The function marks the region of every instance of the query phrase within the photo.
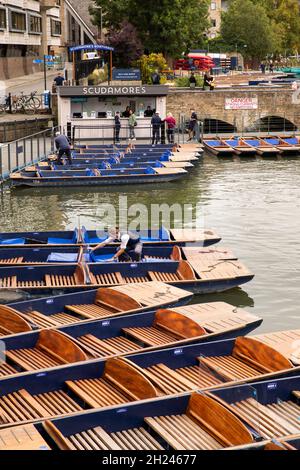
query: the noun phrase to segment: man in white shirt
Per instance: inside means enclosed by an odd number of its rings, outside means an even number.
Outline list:
[[[94,251],[111,243],[121,242],[120,246],[116,253],[110,260],[127,261],[129,262],[134,261],[140,261],[142,253],[142,247],[143,245],[138,235],[128,232],[121,233],[119,227],[109,229],[109,237],[91,250]]]

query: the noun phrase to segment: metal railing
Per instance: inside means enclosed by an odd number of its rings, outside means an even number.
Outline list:
[[[2,183],[9,178],[10,173],[18,170],[42,160],[53,151],[55,147],[54,145],[55,133],[58,128],[53,127],[8,143],[0,144],[0,183]]]

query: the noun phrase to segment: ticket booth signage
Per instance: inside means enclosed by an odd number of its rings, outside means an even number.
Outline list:
[[[140,69],[113,69],[113,80],[118,81],[141,81],[141,73]]]

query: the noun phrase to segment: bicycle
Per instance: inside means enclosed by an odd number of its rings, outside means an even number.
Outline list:
[[[23,111],[27,114],[35,114],[36,110],[38,110],[41,106],[41,100],[36,96],[37,92],[36,90],[35,92],[31,92],[30,95],[25,95],[22,91],[20,96],[12,96],[12,113],[21,112]]]

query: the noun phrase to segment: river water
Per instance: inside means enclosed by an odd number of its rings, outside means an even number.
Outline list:
[[[205,156],[202,162],[194,168],[188,177],[179,182],[151,187],[146,186],[106,191],[86,188],[64,189],[26,189],[10,190],[5,187],[0,197],[1,208],[0,221],[0,231],[51,230],[71,229],[79,223],[91,229],[98,225],[99,217],[99,208],[101,203],[108,203],[118,208],[119,196],[127,196],[128,204],[144,203],[150,210],[150,204],[191,204],[198,207],[198,212],[192,211],[192,217],[201,219],[206,228],[214,228],[222,237],[222,246],[232,249],[255,275],[254,280],[240,288],[219,295],[199,296],[195,300],[200,302],[218,300],[226,301],[262,316],[264,321],[259,331],[271,331],[295,328],[299,328],[300,280],[300,158],[272,160],[220,160],[215,157]]]

